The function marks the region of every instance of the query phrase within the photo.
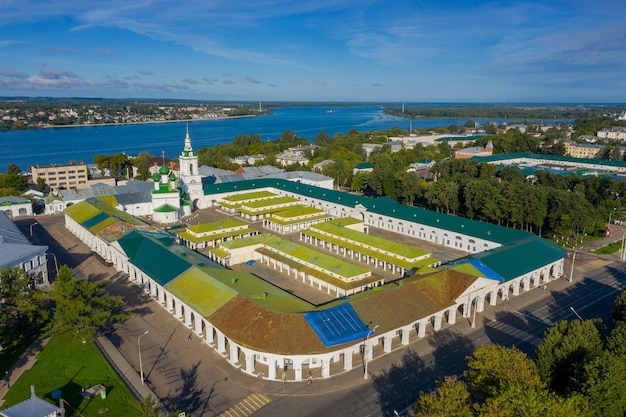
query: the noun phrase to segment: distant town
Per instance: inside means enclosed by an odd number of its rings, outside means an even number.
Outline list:
[[[50,103],[26,101],[0,102],[0,130],[15,130],[37,128],[89,125],[147,123],[189,120],[204,120],[234,117],[244,117],[271,113],[271,110],[262,108],[261,103],[256,107],[246,104],[240,104],[229,106],[210,104],[198,104],[180,103],[176,104],[140,103],[102,103],[98,102],[70,103]]]

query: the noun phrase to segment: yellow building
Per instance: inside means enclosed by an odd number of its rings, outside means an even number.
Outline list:
[[[79,189],[88,187],[88,166],[81,162],[64,165],[55,164],[40,166],[31,166],[32,180],[36,183],[39,178],[42,178],[45,182],[52,190],[67,189]]]

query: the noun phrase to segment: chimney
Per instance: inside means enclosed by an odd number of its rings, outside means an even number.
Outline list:
[[[34,385],[30,385],[31,397],[32,398],[33,398],[37,395],[35,393],[35,389]]]

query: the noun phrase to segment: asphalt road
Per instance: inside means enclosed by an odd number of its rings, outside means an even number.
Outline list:
[[[218,415],[253,393],[264,393],[273,399],[270,403],[254,413],[254,417],[307,416],[339,417],[394,416],[396,411],[401,414],[414,403],[420,391],[431,390],[437,378],[453,374],[461,374],[466,368],[467,358],[477,346],[490,343],[519,347],[531,357],[544,331],[560,320],[600,317],[609,322],[614,300],[626,287],[626,266],[614,256],[599,257],[584,251],[578,252],[573,283],[557,280],[549,283],[546,290],[534,289],[495,307],[486,306],[485,312],[478,314],[476,326],[472,328],[468,320],[459,316],[456,324],[396,350],[369,363],[370,379],[364,381],[361,367],[327,380],[316,380],[313,384],[269,382],[249,376],[232,366],[212,349],[193,336],[190,342],[185,341],[191,331],[135,286],[128,283],[112,268],[107,268],[90,255],[89,249],[64,228],[62,215],[17,220],[17,224],[28,237],[31,224],[36,220],[39,224],[32,227],[34,243],[47,245],[56,256],[58,263],[73,266],[79,277],[90,279],[111,279],[110,292],[124,296],[133,315],[130,319],[110,330],[109,337],[132,365],[139,371],[138,337],[148,330],[141,340],[141,355],[146,381],[170,409],[186,411],[188,416],[201,417]],[[49,257],[49,270],[54,274],[53,257]],[[569,272],[571,263],[568,258],[564,269]]]

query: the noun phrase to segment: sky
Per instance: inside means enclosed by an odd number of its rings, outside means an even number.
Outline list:
[[[383,102],[479,102],[626,103],[626,0],[521,0],[517,1],[443,0],[422,1],[416,0],[179,0],[4,0],[0,2],[0,96],[93,97],[116,98],[165,98],[201,100]]]

